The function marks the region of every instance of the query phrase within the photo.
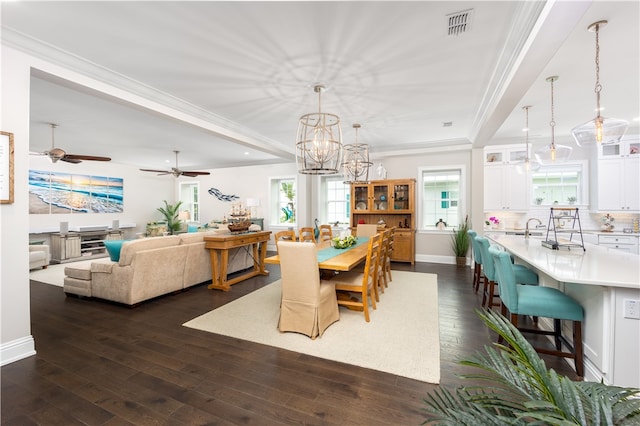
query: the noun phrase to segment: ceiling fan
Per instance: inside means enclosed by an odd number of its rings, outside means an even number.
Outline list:
[[[41,153],[36,153],[40,155],[45,155],[49,157],[52,162],[55,163],[59,160],[62,161],[75,164],[80,163],[84,160],[97,161],[111,161],[110,157],[93,156],[85,155],[69,154],[62,149],[55,147],[55,138],[54,134],[55,128],[59,126],[57,124],[49,123],[51,127],[52,135],[52,146],[50,150]]]
[[[164,175],[171,174],[175,177],[184,176],[193,177],[201,175],[210,175],[210,172],[198,171],[187,171],[179,169],[178,164],[178,155],[179,151],[175,150],[174,151],[176,159],[175,163],[175,167],[172,167],[171,170],[164,170],[144,169],[140,169],[141,171],[158,173],[158,175]]]

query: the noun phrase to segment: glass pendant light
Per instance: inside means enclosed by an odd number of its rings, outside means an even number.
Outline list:
[[[536,160],[542,164],[547,164],[561,162],[567,161],[572,151],[572,148],[568,146],[555,143],[555,124],[556,126],[554,115],[554,82],[558,80],[559,76],[551,76],[545,80],[550,83],[551,89],[551,119],[550,123],[551,131],[551,143],[535,153]]]
[[[606,118],[601,116],[600,96],[602,88],[600,83],[599,40],[599,30],[608,24],[606,20],[602,20],[589,25],[588,30],[596,33],[596,55],[595,59],[596,69],[596,81],[595,85],[596,101],[596,108],[597,116],[593,119],[572,129],[572,134],[578,146],[592,145],[598,143],[605,144],[609,144],[618,142],[626,132],[628,126],[628,122],[624,120],[612,118]]]
[[[529,109],[533,106],[527,105],[521,108],[525,111],[525,128],[523,129],[526,133],[525,142],[525,147],[526,151],[524,163],[515,167],[518,173],[522,174],[531,172],[533,170],[538,170],[540,166],[538,162],[530,157],[529,136]]]
[[[358,140],[358,131],[361,125],[356,123],[352,125],[355,130],[355,144],[345,144],[343,147],[343,161],[342,165],[343,169],[343,175],[345,179],[344,183],[350,184],[355,183],[369,183],[369,171],[372,163],[369,159],[369,148],[367,144],[360,144]]]
[[[300,118],[297,132],[296,145],[296,160],[299,173],[320,175],[331,174],[337,174],[341,165],[342,135],[339,116],[321,111],[321,94],[325,87],[321,85],[315,85],[314,90],[318,95],[318,112],[306,114]]]

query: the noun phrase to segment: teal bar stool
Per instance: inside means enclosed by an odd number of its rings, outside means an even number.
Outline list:
[[[500,306],[493,300],[499,295],[495,292],[497,283],[494,263],[489,253],[490,243],[486,237],[476,236],[475,240],[480,250],[482,259],[488,260],[483,263],[484,283],[482,305],[484,307]],[[512,264],[515,275],[516,283],[527,285],[538,285],[539,281],[537,273],[524,265]]]
[[[475,239],[477,235],[477,232],[473,230],[468,230],[467,233],[469,236],[471,242],[474,261],[473,287],[476,294],[480,285],[484,278],[482,274],[482,260],[481,251],[479,246]]]
[[[549,287],[517,284],[514,269],[509,254],[491,246],[489,253],[494,262],[499,288],[501,302],[501,313],[506,317],[508,311],[510,322],[522,332],[549,335],[553,336],[555,340],[555,350],[543,348],[535,348],[536,352],[574,359],[576,373],[579,378],[584,378],[584,369],[582,331],[582,324],[584,313],[582,306],[573,299],[557,289]],[[535,329],[529,329],[518,327],[518,315],[552,318],[554,322],[554,331]],[[573,321],[573,343],[569,342],[562,334],[562,320]],[[562,343],[568,348],[568,352],[562,352]]]

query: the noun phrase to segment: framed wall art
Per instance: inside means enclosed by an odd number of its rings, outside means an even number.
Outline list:
[[[0,203],[5,204],[10,204],[14,202],[14,141],[12,133],[4,132],[0,132]]]

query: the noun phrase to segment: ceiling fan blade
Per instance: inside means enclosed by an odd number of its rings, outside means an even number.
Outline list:
[[[65,161],[74,160],[78,160],[83,161],[81,160],[96,161],[111,161],[111,157],[93,156],[87,155],[83,155],[65,154],[63,160]]]
[[[190,177],[194,177],[202,175],[210,175],[210,172],[196,171],[181,171],[182,175]]]
[[[169,174],[172,172],[164,170],[148,169],[139,169],[140,171],[151,172],[157,173],[160,174]]]
[[[59,158],[60,161],[69,162],[67,163],[77,164],[82,162],[82,160],[73,158],[69,158],[69,156],[65,156],[61,158]]]

